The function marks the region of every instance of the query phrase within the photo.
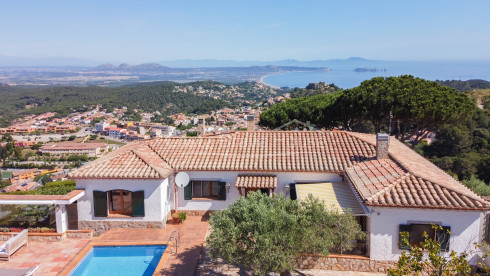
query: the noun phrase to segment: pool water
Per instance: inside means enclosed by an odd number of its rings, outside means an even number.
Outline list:
[[[101,246],[93,247],[69,275],[74,276],[93,276],[102,275],[106,276],[117,275],[145,276],[153,274],[160,260],[162,255],[166,248],[164,245],[143,245],[141,246]]]

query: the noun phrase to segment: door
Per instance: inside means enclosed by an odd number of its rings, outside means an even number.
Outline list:
[[[75,201],[74,203],[66,205],[68,222],[68,229],[71,230],[78,230],[78,219],[77,202]]]

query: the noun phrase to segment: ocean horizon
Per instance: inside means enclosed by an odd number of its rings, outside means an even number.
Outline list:
[[[325,82],[329,84],[333,83],[341,88],[346,89],[355,87],[361,84],[361,82],[378,76],[390,76],[411,75],[429,80],[459,80],[482,79],[490,82],[490,62],[487,61],[483,62],[476,61],[472,62],[430,62],[426,61],[422,62],[394,62],[372,61],[365,60],[358,63],[344,64],[328,66],[331,70],[327,72],[294,72],[269,75],[262,78],[262,82],[268,85],[277,87],[304,88],[310,83]],[[368,69],[355,71],[355,68]]]

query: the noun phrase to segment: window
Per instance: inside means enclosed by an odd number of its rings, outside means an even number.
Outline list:
[[[109,213],[112,214],[131,214],[132,212],[132,208],[131,199],[132,199],[130,191],[122,190],[114,190],[108,192],[109,200],[110,203],[109,208]]]
[[[255,192],[260,191],[260,192],[269,196],[270,194],[270,189],[254,188],[245,188],[245,197],[247,197],[248,193],[251,192]]]
[[[184,189],[184,197],[186,200],[197,199],[207,199],[222,200],[226,200],[226,193],[225,182],[214,181],[210,181],[192,180]]]
[[[136,217],[144,217],[144,191],[137,191],[133,192],[125,190],[112,190],[107,192],[101,191],[93,191],[94,215],[96,217],[106,217],[110,214],[117,214]]]
[[[483,234],[484,240],[488,243],[490,243],[490,214],[486,214],[484,218],[484,223]]]
[[[427,233],[428,237],[438,241],[441,245],[441,251],[448,251],[449,249],[450,233],[449,235],[450,227],[448,226],[442,226],[442,230],[435,231],[430,224],[414,223],[416,224],[400,225],[399,228],[399,249],[410,249],[410,244],[402,244],[402,237],[401,233],[405,232],[409,232],[409,243],[412,245],[419,245],[424,240],[423,235],[424,232]]]

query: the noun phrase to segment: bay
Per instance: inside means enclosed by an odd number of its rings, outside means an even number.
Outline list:
[[[305,88],[309,83],[322,81],[330,84],[332,83],[338,86],[345,89],[357,86],[363,81],[378,76],[398,76],[407,74],[422,78],[429,80],[458,80],[481,79],[490,81],[490,62],[485,61],[463,62],[430,62],[426,61],[422,62],[384,61],[372,61],[364,60],[357,63],[350,62],[345,64],[340,63],[332,64],[324,64],[324,66],[331,68],[331,71],[325,72],[293,72],[266,76],[261,80],[266,84],[277,87],[293,87]],[[353,71],[357,68],[373,68],[379,70],[374,72],[370,71],[362,72]]]

